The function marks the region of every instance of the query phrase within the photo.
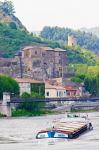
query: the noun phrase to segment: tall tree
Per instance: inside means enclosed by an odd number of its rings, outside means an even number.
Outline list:
[[[19,93],[19,86],[17,82],[13,79],[10,77],[4,75],[0,75],[0,99],[2,99],[3,93],[4,92],[9,92],[11,95],[13,92],[14,96],[17,96]]]
[[[5,1],[0,3],[0,11],[2,11],[9,15],[11,15],[15,13],[14,6],[13,7],[13,2],[11,1],[5,0]]]

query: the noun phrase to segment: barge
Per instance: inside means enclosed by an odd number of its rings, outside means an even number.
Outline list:
[[[58,122],[55,122],[54,125],[50,128],[44,129],[46,130],[41,130],[41,131],[37,133],[36,137],[37,139],[50,138],[62,138],[71,139],[76,138],[80,135],[85,132],[93,129],[91,122],[83,121],[81,120],[83,119],[77,120],[79,119],[75,120],[71,119],[68,120],[68,118],[66,119],[64,121],[64,119]]]

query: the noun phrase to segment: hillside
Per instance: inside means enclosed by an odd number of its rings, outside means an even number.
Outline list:
[[[13,4],[11,1],[3,1],[5,2],[0,2],[0,22],[2,23],[9,24],[7,25],[12,24],[13,27],[19,28],[23,30],[26,30],[25,26],[23,26],[23,25],[19,19],[14,15],[15,12]]]
[[[80,31],[85,31],[83,32],[92,33],[94,35],[96,35],[99,39],[99,27],[95,27],[91,28],[81,28]]]
[[[67,35],[73,30],[63,28],[63,29],[56,27],[55,27],[54,31],[53,28],[48,31],[48,27],[46,32],[44,28],[44,32],[43,30],[41,34],[44,35],[40,38],[41,37],[36,37],[33,33],[29,33],[26,29],[22,24],[20,20],[14,15],[14,8],[11,2],[10,4],[9,1],[5,1],[9,4],[6,7],[2,8],[2,3],[0,3],[0,57],[14,57],[15,54],[23,47],[28,45],[32,45],[37,44],[54,48],[59,47],[67,50],[67,57],[68,63],[80,63],[91,65],[96,65],[97,61],[95,54],[94,54],[89,51],[84,49],[82,50],[79,46],[75,48],[68,47],[64,46],[64,42],[66,46]],[[8,10],[9,6],[11,8]],[[83,39],[84,41],[84,37],[82,37]],[[47,39],[44,39],[45,37]],[[66,34],[65,32],[66,29]],[[44,38],[42,38],[43,36]],[[7,9],[4,9],[5,8]],[[60,43],[62,44],[59,44]]]
[[[64,49],[66,49],[68,61],[69,64],[87,64],[89,66],[93,66],[97,64],[99,64],[98,62],[99,62],[98,60],[99,58],[97,58],[97,56],[93,53],[86,49],[83,49],[78,46],[76,47],[71,47],[65,46]]]
[[[11,1],[3,1],[5,2],[0,2],[0,57],[13,57],[16,53],[18,51],[23,47],[28,45],[39,44],[41,43],[42,44],[54,47],[57,46],[59,46],[59,44],[54,42],[50,42],[46,40],[41,40],[41,38],[37,37],[31,33],[29,33],[25,27],[21,22],[14,14],[15,12],[13,4]]]
[[[61,45],[65,45],[67,44],[68,36],[69,35],[74,35],[75,39],[76,37],[77,43],[77,44],[81,46],[83,48],[88,49],[94,52],[99,54],[99,38],[91,33],[89,33],[73,30],[68,28],[52,27],[46,27],[48,26],[44,27],[42,31],[41,32],[41,37],[46,39],[59,42]]]

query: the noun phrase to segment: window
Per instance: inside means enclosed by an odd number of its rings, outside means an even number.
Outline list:
[[[59,97],[61,97],[61,91],[59,91]]]
[[[36,56],[37,55],[37,51],[35,51]]]
[[[57,92],[57,98],[58,96],[58,90]]]
[[[46,95],[49,96],[49,92],[47,92]]]

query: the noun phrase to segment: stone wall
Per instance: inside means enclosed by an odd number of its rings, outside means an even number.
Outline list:
[[[30,77],[37,80],[45,80],[51,78],[57,77],[61,77],[65,76],[66,70],[66,51],[62,49],[56,48],[57,49],[53,49],[49,47],[33,46],[28,46],[30,47],[26,47],[23,49],[21,51],[22,56],[16,56],[16,57],[12,59],[8,58],[0,58],[0,72],[1,74],[5,74],[9,75],[13,77],[21,77],[21,73],[23,77]]]

